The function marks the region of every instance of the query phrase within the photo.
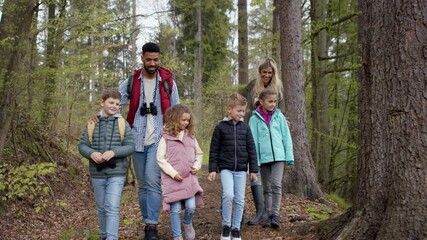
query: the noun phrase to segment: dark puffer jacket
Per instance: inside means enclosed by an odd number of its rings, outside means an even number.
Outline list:
[[[227,118],[217,124],[213,133],[210,147],[209,160],[209,172],[219,172],[224,169],[235,171],[247,171],[249,166],[249,170],[252,174],[258,172],[255,144],[249,126],[242,121],[235,123]]]
[[[126,157],[132,154],[134,150],[133,134],[129,125],[126,121],[126,128],[123,141],[121,140],[120,135],[117,118],[122,116],[118,114],[114,116],[104,117],[100,117],[98,123],[96,123],[93,133],[93,139],[92,143],[89,142],[87,128],[85,130],[82,135],[78,148],[80,153],[89,160],[89,170],[92,178],[100,178],[116,176],[125,176],[129,165]],[[115,155],[110,161],[99,164],[95,163],[90,157],[92,153],[97,152],[103,153],[111,149]]]

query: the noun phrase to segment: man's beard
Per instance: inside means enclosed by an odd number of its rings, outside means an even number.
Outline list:
[[[155,74],[157,71],[158,67],[154,66],[150,66],[150,67],[154,67],[154,70],[150,70],[149,67],[144,66],[145,71],[150,74]]]

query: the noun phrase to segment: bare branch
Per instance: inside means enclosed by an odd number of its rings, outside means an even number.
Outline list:
[[[144,18],[149,17],[156,14],[160,14],[173,12],[175,10],[165,10],[163,11],[157,11],[150,14],[144,15],[146,14],[138,14],[126,17],[114,19],[117,21],[126,20],[133,18],[142,17]]]

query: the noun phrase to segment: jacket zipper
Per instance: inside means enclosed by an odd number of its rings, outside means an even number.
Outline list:
[[[272,140],[271,130],[269,125],[265,122],[264,118],[257,112],[258,115],[263,121],[266,125],[269,131],[270,142],[273,158],[274,163],[276,161],[275,158],[274,150]]]
[[[237,167],[237,139],[236,128],[236,124],[233,123],[234,134],[235,148],[235,156],[234,154],[235,160],[235,166],[234,171],[236,171]]]
[[[273,161],[275,162],[275,156],[273,146],[272,139],[271,130],[269,125],[267,125],[269,131],[270,141],[271,148],[273,157]]]

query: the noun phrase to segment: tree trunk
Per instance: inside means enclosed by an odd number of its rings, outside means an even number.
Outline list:
[[[202,65],[203,57],[202,34],[202,18],[201,14],[202,10],[202,0],[197,0],[196,11],[196,21],[197,25],[196,42],[197,47],[195,49],[194,73],[194,92],[195,108],[194,112],[196,119],[201,119],[202,109],[201,92],[202,94],[202,73],[203,63]]]
[[[312,200],[317,199],[323,196],[321,189],[316,176],[313,162],[310,153],[308,141],[307,119],[305,107],[304,81],[302,48],[302,35],[301,0],[285,0],[280,2],[280,33],[282,68],[282,78],[284,82],[285,109],[282,109],[289,118],[291,134],[292,136],[295,161],[295,166],[284,173],[284,188],[283,190]]]
[[[249,83],[248,72],[248,26],[247,0],[238,0],[238,76],[239,84],[245,84],[245,85]]]
[[[56,5],[55,1],[51,1],[48,5],[48,18],[47,35],[46,56],[47,74],[44,86],[44,96],[42,108],[42,112],[41,116],[43,125],[48,127],[49,120],[52,113],[53,103],[54,101],[55,85],[57,62],[55,51],[55,45],[56,31],[55,26],[56,22],[56,18],[55,14],[56,10]]]
[[[30,29],[31,29],[34,13],[37,8],[37,1],[33,0],[5,0],[3,3],[3,9],[0,24],[0,42],[2,42],[0,49],[0,84],[2,84],[0,91],[1,95],[0,106],[0,155],[2,154],[15,112],[16,104],[16,99],[18,92],[16,88],[19,84],[25,82],[22,72],[24,72],[25,60],[27,54],[31,49]]]
[[[56,122],[50,120],[56,118],[57,112],[56,104],[55,95],[57,84],[57,71],[59,63],[59,59],[62,43],[62,38],[65,14],[66,10],[67,2],[66,0],[62,0],[58,1],[50,1],[48,5],[48,17],[46,53],[46,58],[47,74],[44,87],[44,96],[42,110],[42,124],[48,128]],[[58,6],[58,16],[56,16],[57,4]]]
[[[279,69],[281,67],[280,52],[280,45],[278,40],[280,37],[280,31],[279,12],[279,0],[273,0],[273,4],[274,8],[273,13],[273,22],[272,26],[273,32],[273,38],[274,40],[272,46],[272,56],[278,65]]]
[[[427,52],[426,48],[427,36],[427,6],[424,1],[415,1],[362,0],[359,2],[361,12],[359,29],[361,42],[362,66],[360,73],[359,113],[360,117],[360,145],[358,167],[358,188],[354,207],[348,214],[347,223],[341,226],[342,230],[334,235],[328,235],[323,239],[427,239],[427,208],[426,204],[427,194],[427,68]]]
[[[133,72],[133,70],[137,69],[137,48],[136,44],[137,38],[139,31],[139,27],[137,26],[136,19],[136,0],[132,0],[132,9],[131,34],[131,49],[130,53],[131,61],[131,72],[128,74],[132,74]]]
[[[327,187],[332,176],[329,176],[329,141],[328,96],[328,84],[325,72],[327,68],[326,64],[327,60],[320,60],[320,58],[326,58],[328,55],[327,36],[326,28],[314,34],[312,38],[311,61],[312,91],[312,132],[311,153],[317,170],[319,181],[321,185]],[[311,0],[310,17],[311,15],[312,26],[319,26],[325,23],[326,17],[326,10],[327,0],[323,0],[317,1]]]

